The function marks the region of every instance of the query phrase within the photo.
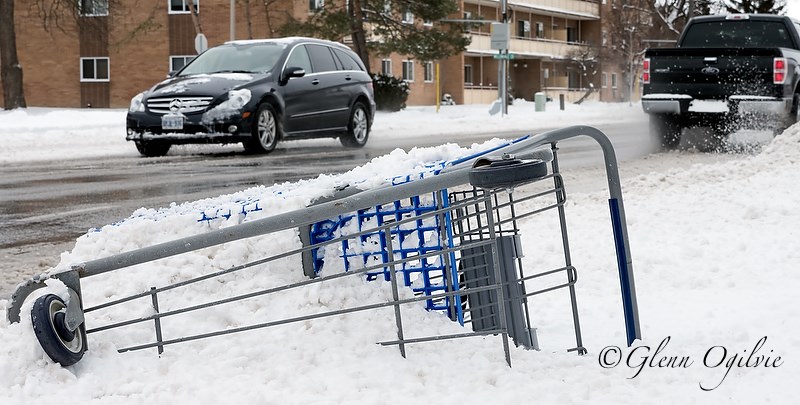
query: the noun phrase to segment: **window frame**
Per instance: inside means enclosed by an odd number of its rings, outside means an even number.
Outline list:
[[[195,8],[199,16],[200,13],[200,5],[199,7],[200,0],[181,0],[184,10],[178,11],[172,9],[172,0],[167,0],[168,5],[167,10],[168,8],[168,14],[177,14],[175,15],[184,14],[190,14],[191,10],[188,6],[188,1],[193,1],[195,4]]]
[[[474,73],[473,69],[473,65],[469,64],[464,64],[464,85],[472,86],[473,84],[472,77]],[[467,78],[467,70],[469,70],[470,74],[469,73],[470,78]]]
[[[434,63],[430,61],[423,63],[424,76],[423,79],[425,83],[430,83],[434,82],[435,77],[434,70]]]
[[[545,38],[545,34],[544,23],[540,21],[536,21],[534,22],[535,28],[535,32],[534,34],[536,39],[543,39]]]
[[[401,22],[404,24],[413,24],[414,22],[414,15],[410,10],[406,10],[402,12],[401,17]]]
[[[309,0],[308,4],[309,8],[309,14],[312,14],[317,12],[323,9],[325,5],[325,1],[323,0]]]
[[[79,7],[79,15],[82,17],[94,17],[109,16],[109,0],[80,0],[78,5]],[[84,6],[87,2],[91,2],[92,5],[96,5],[98,3],[105,3],[105,9],[104,13],[96,13],[94,8],[92,11],[94,12],[90,13],[84,14],[83,9],[84,11]]]
[[[407,82],[414,83],[414,60],[402,60],[402,80]]]
[[[608,88],[608,79],[607,72],[602,72],[601,75],[601,88],[606,89],[604,88]]]
[[[517,36],[523,38],[530,38],[532,37],[531,33],[532,29],[530,20],[519,19],[517,21]]]
[[[615,73],[611,73],[611,88],[613,89],[617,89],[617,74]]]
[[[175,72],[183,68],[186,64],[197,56],[198,55],[170,55],[169,58],[169,72]],[[183,58],[184,59],[184,63],[183,64],[180,68],[176,69],[173,68],[173,59]]]
[[[381,62],[381,73],[386,76],[392,76],[393,78],[392,68],[393,68],[391,59],[382,59]]]
[[[110,82],[110,57],[80,57],[79,61],[80,67],[80,82],[84,82],[88,83],[95,82]],[[86,78],[84,74],[84,61],[93,59],[94,63],[94,78]],[[97,66],[97,60],[106,60],[106,79],[98,79],[97,76],[98,71]]]

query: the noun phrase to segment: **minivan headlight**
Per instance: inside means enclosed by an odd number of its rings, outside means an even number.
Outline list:
[[[139,93],[131,99],[129,110],[131,112],[142,112],[145,110],[143,100],[144,93]]]
[[[236,90],[230,90],[228,93],[228,99],[222,103],[221,107],[225,109],[238,110],[242,109],[251,99],[251,91],[248,89],[240,89]]]

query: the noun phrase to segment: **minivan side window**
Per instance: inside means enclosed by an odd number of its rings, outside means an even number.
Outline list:
[[[306,46],[310,55],[314,73],[318,73],[332,71],[336,71],[337,68],[329,47],[323,45],[309,44]]]
[[[343,66],[343,70],[349,70],[358,71],[362,70],[359,64],[355,61],[351,55],[344,51],[338,49],[332,48],[335,54],[341,62]]]
[[[299,67],[305,70],[306,73],[308,74],[312,73],[312,68],[309,56],[305,46],[303,45],[299,45],[292,50],[289,59],[287,60],[286,67]]]

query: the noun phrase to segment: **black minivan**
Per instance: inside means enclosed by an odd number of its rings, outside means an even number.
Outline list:
[[[373,119],[375,108],[372,80],[358,56],[343,44],[311,38],[293,37],[276,39],[232,41],[209,49],[196,57],[179,70],[171,73],[167,79],[132,98],[127,117],[127,140],[133,141],[141,154],[147,156],[161,156],[166,154],[172,144],[203,143],[243,143],[246,151],[252,153],[267,153],[273,150],[279,140],[321,137],[338,137],[343,146],[357,148],[366,145]]]

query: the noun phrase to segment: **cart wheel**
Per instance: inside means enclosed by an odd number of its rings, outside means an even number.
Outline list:
[[[469,181],[475,187],[487,189],[510,188],[530,182],[547,175],[548,170],[545,162],[539,159],[523,160],[507,157],[496,160],[490,159],[478,159],[469,174]]]
[[[54,361],[64,366],[69,366],[78,362],[82,357],[86,349],[86,337],[84,325],[79,326],[77,330],[71,332],[66,325],[66,306],[61,298],[53,294],[47,294],[36,300],[31,311],[31,317],[36,338],[47,355]]]

